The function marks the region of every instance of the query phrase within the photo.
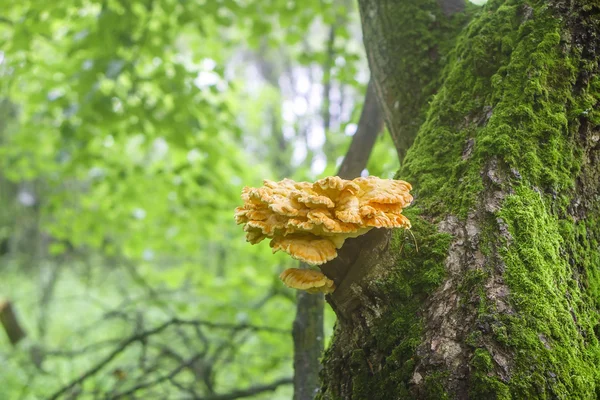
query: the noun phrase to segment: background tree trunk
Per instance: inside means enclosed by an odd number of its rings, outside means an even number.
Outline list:
[[[304,291],[297,291],[297,309],[292,332],[294,343],[294,400],[312,400],[319,391],[319,374],[321,365],[320,361],[324,348],[324,294],[310,294]],[[344,179],[355,179],[365,169],[377,137],[383,128],[383,115],[378,105],[372,80],[370,80],[368,85],[358,126],[337,175]],[[309,268],[309,265],[301,264],[301,268]]]
[[[434,79],[441,84],[430,105],[412,110],[424,119],[414,142],[403,142],[402,112],[394,111],[397,99],[423,98],[423,91],[403,92],[402,74],[396,74],[389,63],[402,52],[400,36],[408,18],[416,24],[428,9],[437,23],[445,16],[443,4],[429,2],[360,0],[367,52],[386,121],[400,153],[410,146],[398,175],[414,185],[415,201],[406,214],[412,220],[414,238],[403,231],[390,234],[378,231],[347,242],[337,259],[323,267],[339,288],[327,299],[338,315],[334,339],[324,358],[322,399],[445,399],[496,399],[600,398],[600,121],[599,98],[600,7],[595,0],[563,1],[492,0],[477,13],[456,39],[453,49],[437,60],[445,65]],[[420,40],[416,33],[409,45]]]

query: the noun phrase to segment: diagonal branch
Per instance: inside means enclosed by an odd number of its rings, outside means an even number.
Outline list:
[[[260,385],[254,386],[241,390],[232,391],[232,392],[224,394],[220,394],[209,396],[203,397],[198,400],[233,400],[241,398],[250,397],[264,392],[277,390],[276,389],[281,386],[290,384],[294,381],[291,377],[289,378],[283,378],[266,385]]]
[[[172,380],[174,378],[185,369],[191,366],[197,361],[202,358],[202,354],[198,354],[181,364],[166,375],[160,377],[154,380],[141,383],[135,386],[124,392],[115,394],[116,395],[111,396],[111,400],[114,400],[126,397],[132,395],[136,392],[143,389],[155,386],[166,381]]]
[[[359,0],[363,37],[372,78],[387,127],[393,140],[401,163],[425,117],[429,102],[440,86],[442,71],[446,56],[451,49],[457,34],[467,21],[469,13],[455,13],[465,8],[465,0],[422,0],[417,2],[410,0]]]
[[[349,148],[341,164],[337,175],[344,179],[352,179],[358,177],[366,166],[376,140],[377,136],[383,129],[383,114],[378,104],[373,80],[371,79],[368,84],[363,107],[356,132],[353,137]]]

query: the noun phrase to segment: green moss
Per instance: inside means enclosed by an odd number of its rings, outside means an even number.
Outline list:
[[[352,373],[352,388],[353,398],[360,399],[367,399],[369,392],[369,382],[371,373],[369,373],[370,369],[367,360],[365,352],[361,349],[357,349],[351,353],[349,366]]]
[[[420,217],[420,211],[414,208],[405,212],[413,225],[411,232],[400,230],[395,232],[391,242],[392,252],[398,256],[396,265],[390,270],[387,279],[372,283],[374,292],[386,296],[389,302],[396,305],[381,316],[379,320],[373,323],[376,328],[370,342],[363,346],[367,351],[361,348],[351,352],[349,363],[352,379],[352,399],[387,400],[392,392],[395,399],[414,399],[414,394],[409,389],[417,359],[415,351],[421,340],[423,328],[418,312],[424,300],[443,280],[445,276],[444,262],[451,239],[450,235],[437,232],[437,226]],[[423,398],[432,399],[443,399],[448,398],[443,389],[443,372],[435,372],[422,377],[425,383]],[[384,359],[376,365],[371,365],[369,359],[374,353],[377,360]],[[326,389],[327,394],[324,398],[335,396],[330,390]],[[333,357],[332,353],[325,357]]]
[[[583,121],[600,125],[600,89],[597,56],[570,42],[574,31],[589,29],[600,31],[600,19],[575,8],[569,17],[557,18],[556,9],[544,1],[492,0],[463,33],[443,75],[444,83],[431,105],[430,112],[406,158],[398,176],[412,183],[416,194],[416,203],[429,218],[450,214],[465,218],[470,211],[480,208],[481,192],[496,190],[512,193],[482,228],[481,250],[489,257],[501,242],[498,252],[505,270],[503,277],[508,286],[513,314],[501,314],[480,295],[479,320],[490,326],[493,339],[515,358],[510,379],[505,383],[494,376],[494,362],[482,347],[485,338],[475,332],[469,335],[468,344],[475,348],[471,389],[473,398],[586,399],[600,398],[600,312],[600,208],[588,205],[587,217],[576,220],[570,216],[569,208],[577,190],[589,190],[576,195],[592,198],[599,185],[600,171],[587,165],[579,130]],[[464,277],[460,290],[471,293],[484,292],[487,271],[473,271]],[[583,1],[577,6],[598,11],[596,3]],[[494,176],[481,173],[493,163]],[[576,189],[576,179],[587,187]],[[497,233],[506,228],[511,237]],[[398,283],[402,291],[408,292],[404,284]],[[573,24],[585,25],[574,29]]]
[[[388,296],[391,302],[399,305],[385,314],[377,324],[381,329],[375,332],[374,345],[378,352],[387,355],[382,371],[372,378],[370,388],[381,388],[381,397],[377,397],[372,391],[370,399],[387,398],[385,393],[399,393],[399,399],[412,398],[408,389],[413,372],[416,358],[415,351],[421,340],[423,328],[418,312],[424,300],[443,280],[445,276],[444,262],[451,239],[450,235],[437,232],[437,227],[419,216],[419,210],[414,208],[406,213],[413,225],[412,234],[407,231],[396,231],[392,241],[392,251],[398,255],[397,265],[390,273],[390,277],[384,282],[380,282],[378,290]],[[426,382],[440,382],[425,375]],[[432,390],[437,393],[438,389]]]
[[[469,387],[469,394],[470,398],[479,399],[502,400],[508,400],[512,399],[508,385],[495,376],[491,374],[495,365],[489,352],[479,347],[475,351],[470,361],[470,365],[472,369],[471,379]]]
[[[432,103],[431,110],[435,110],[422,127],[414,144],[408,153],[399,175],[413,184],[430,211],[439,212],[455,212],[462,216],[475,206],[483,186],[481,176],[481,167],[493,157],[516,172],[527,171],[528,183],[547,187],[556,192],[573,187],[573,175],[579,170],[579,162],[572,152],[572,140],[565,140],[564,133],[568,127],[566,111],[572,99],[571,89],[575,76],[571,60],[565,59],[560,41],[562,28],[558,19],[540,2],[535,2],[532,19],[525,21],[523,0],[492,1],[473,22],[459,39],[456,49],[449,56],[450,62],[444,73],[444,84]],[[469,138],[474,144],[470,154],[465,152]]]
[[[394,52],[381,52],[375,60],[371,58],[370,62],[385,70],[386,79],[385,86],[391,93],[385,100],[394,112],[387,115],[389,127],[401,160],[412,143],[420,126],[426,118],[427,105],[440,86],[440,72],[447,60],[446,56],[454,46],[456,36],[466,24],[478,7],[468,2],[464,12],[455,13],[450,17],[446,16],[437,0],[383,2],[379,7],[385,8],[386,19],[403,29],[387,30],[385,39],[378,36],[378,30],[372,33],[370,23],[363,25],[367,49],[390,46],[394,46]],[[384,61],[386,65],[381,66]]]
[[[459,292],[463,294],[465,298],[475,290],[480,288],[483,282],[485,282],[489,275],[489,272],[479,269],[469,270],[464,276],[458,288]]]
[[[509,386],[502,382],[496,377],[484,375],[478,372],[473,372],[469,393],[470,397],[474,399],[499,400],[509,400],[513,398],[510,392]]]
[[[511,302],[520,313],[514,316],[502,315],[508,337],[508,347],[517,349],[515,373],[511,382],[511,388],[515,395],[531,398],[594,398],[600,385],[600,346],[595,330],[598,323],[598,292],[599,284],[597,268],[600,260],[597,219],[576,223],[568,217],[561,219],[550,211],[548,200],[530,188],[521,186],[516,188],[515,195],[508,198],[499,214],[508,226],[512,239],[511,244],[502,248],[501,252],[507,268],[504,278],[511,290]],[[581,271],[573,270],[574,265]]]
[[[428,374],[425,379],[424,392],[421,397],[425,400],[447,400],[451,398],[444,388],[444,382],[448,379],[448,374],[445,372],[436,372],[438,371]]]

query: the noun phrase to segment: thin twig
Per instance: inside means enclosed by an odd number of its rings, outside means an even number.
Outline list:
[[[132,344],[144,340],[150,336],[160,333],[170,326],[180,326],[184,325],[191,326],[205,326],[217,329],[223,329],[239,331],[240,330],[247,330],[260,331],[284,334],[290,334],[289,330],[270,327],[245,324],[240,325],[224,323],[216,323],[208,321],[198,320],[186,320],[174,318],[152,329],[140,332],[131,336],[104,358],[78,378],[60,389],[48,398],[54,400],[99,372],[103,368],[124,351]]]
[[[158,378],[152,381],[145,382],[137,385],[126,391],[115,395],[111,397],[111,400],[115,400],[121,398],[131,395],[138,391],[146,388],[155,386],[161,383],[172,379],[182,371],[195,363],[199,359],[203,356],[200,354],[198,354],[193,357],[173,370],[168,374]]]
[[[268,391],[274,391],[279,387],[283,385],[287,385],[292,383],[293,379],[291,377],[280,379],[270,384],[253,386],[246,389],[233,391],[229,393],[225,394],[220,394],[200,398],[199,400],[233,400],[241,398],[249,397]]]

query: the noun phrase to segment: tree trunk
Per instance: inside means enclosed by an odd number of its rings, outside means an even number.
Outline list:
[[[321,399],[600,399],[600,79],[600,6],[596,0],[555,0],[551,1],[491,0],[460,33],[453,49],[442,58],[444,66],[436,80],[441,84],[430,105],[412,112],[426,117],[408,151],[398,176],[414,184],[415,201],[406,214],[412,221],[411,233],[378,231],[347,241],[338,258],[323,267],[339,288],[327,298],[338,316],[334,339],[323,360]],[[406,10],[433,2],[360,0],[365,42],[386,122],[392,134],[401,139],[403,127],[395,124],[394,97],[409,99],[388,61],[402,51],[396,43]],[[431,14],[438,20],[446,9],[442,3]],[[385,24],[368,24],[376,18],[388,20]],[[400,151],[405,142],[394,141]],[[368,49],[375,42],[379,50]]]
[[[292,332],[294,347],[294,357],[293,361],[294,373],[293,383],[294,387],[293,400],[312,400],[319,388],[320,359],[324,348],[324,297],[322,293],[312,295],[304,291],[298,291],[296,299],[296,315],[293,324]],[[300,268],[310,268],[305,264],[301,263]]]
[[[439,77],[446,55],[454,43],[457,31],[464,25],[470,13],[455,13],[464,9],[464,0],[421,0],[417,1],[379,0],[359,0],[365,46],[370,68],[381,108],[401,162],[415,137],[419,127],[425,119],[426,105],[439,87]]]

